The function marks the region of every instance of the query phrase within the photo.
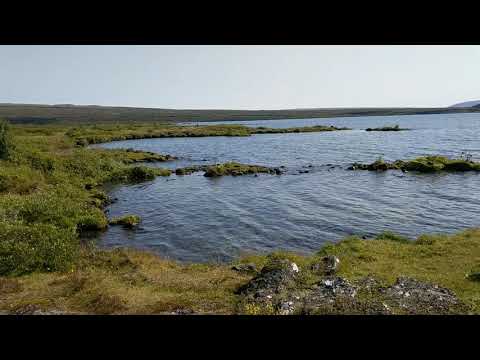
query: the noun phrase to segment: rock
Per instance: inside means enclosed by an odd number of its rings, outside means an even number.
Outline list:
[[[293,301],[287,301],[279,304],[278,309],[278,313],[281,315],[290,315],[294,313],[295,309],[296,309],[295,304]]]
[[[322,273],[326,275],[331,275],[335,273],[337,269],[340,262],[340,261],[336,256],[330,255],[322,258],[319,263],[315,263],[311,266],[311,270],[318,273],[318,272]]]
[[[170,314],[175,315],[190,315],[194,314],[194,311],[190,309],[177,309]]]
[[[437,285],[419,281],[408,277],[399,277],[393,285],[385,290],[385,295],[388,300],[409,314],[443,314],[463,312],[467,311],[466,307],[451,290],[441,287]]]
[[[314,286],[313,289],[306,294],[303,299],[302,312],[304,314],[310,314],[318,312],[316,311],[325,312],[332,312],[332,309],[336,306],[338,302],[345,306],[354,308],[355,303],[354,299],[357,293],[357,289],[345,279],[340,277],[331,277],[323,279]]]
[[[346,295],[353,298],[357,292],[356,288],[345,279],[340,277],[333,277],[331,278],[327,278],[322,280],[318,283],[316,287],[316,293],[321,294],[325,296],[330,297],[341,294],[342,295]]]
[[[374,292],[383,291],[384,287],[382,283],[376,278],[371,275],[368,276],[363,278],[355,282],[355,284],[358,288],[370,293]]]
[[[274,260],[265,265],[264,267],[258,275],[245,285],[238,289],[237,293],[241,294],[250,300],[263,302],[272,300],[274,296],[281,294],[290,288],[294,288],[297,274],[299,273],[299,269],[297,265],[287,260]]]
[[[247,264],[238,264],[231,267],[232,270],[240,272],[249,273],[257,273],[257,269],[255,265],[256,264],[249,263]]]

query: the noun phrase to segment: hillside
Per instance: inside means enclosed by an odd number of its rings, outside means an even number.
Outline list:
[[[469,101],[456,104],[451,106],[450,108],[476,108],[480,107],[480,100],[476,100],[472,101]]]
[[[0,104],[0,118],[4,118],[13,123],[84,123],[107,122],[170,122],[203,121],[246,120],[273,119],[333,117],[391,115],[426,114],[465,112],[478,112],[480,108],[365,108],[308,109],[264,110],[199,110],[189,109],[185,110],[171,109],[96,106],[92,105],[79,106],[67,104],[57,105],[9,104]]]

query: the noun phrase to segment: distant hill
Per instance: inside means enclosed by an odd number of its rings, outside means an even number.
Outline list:
[[[480,107],[480,100],[475,100],[473,101],[469,101],[460,103],[450,106],[450,108],[461,108],[476,107]]]
[[[119,122],[167,122],[218,121],[287,119],[363,116],[429,114],[455,113],[462,112],[480,112],[480,108],[463,107],[437,108],[338,108],[267,110],[203,110],[187,109],[183,110],[175,109],[118,107],[91,105],[73,105],[69,104],[53,105],[19,104],[0,104],[0,118],[4,118],[13,123],[22,124],[73,123],[78,124]]]

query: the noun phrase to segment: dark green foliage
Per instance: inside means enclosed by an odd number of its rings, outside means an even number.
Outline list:
[[[141,219],[139,216],[135,215],[128,215],[121,217],[112,219],[109,223],[111,224],[109,225],[121,225],[127,228],[132,228],[136,226],[140,223]]]
[[[8,123],[4,120],[0,119],[0,159],[6,159],[10,156],[12,149],[12,145],[9,132],[9,128]]]
[[[405,237],[394,233],[390,231],[385,231],[378,235],[377,235],[375,239],[378,240],[387,240],[401,242],[407,242],[410,240],[409,239]]]
[[[468,275],[467,273],[467,278],[472,281],[479,282],[480,282],[480,271],[471,271]]]
[[[143,166],[137,166],[133,167],[129,167],[122,170],[113,176],[112,180],[122,180],[130,182],[139,182],[153,180],[157,176],[169,176],[171,173],[171,171],[167,169],[151,168]]]
[[[369,164],[354,163],[349,169],[354,170],[360,170],[381,171],[390,170],[415,171],[425,173],[429,173],[441,171],[455,171],[459,172],[470,171],[480,171],[480,163],[464,159],[452,159],[442,156],[427,156],[405,161],[399,160],[390,163],[386,162],[381,159]]]
[[[209,177],[215,177],[229,175],[235,176],[251,174],[262,173],[274,173],[274,170],[270,168],[262,166],[241,164],[234,162],[228,162],[230,163],[221,164],[213,166],[208,166],[205,172],[204,176]]]
[[[399,131],[410,130],[408,129],[400,128],[399,125],[394,125],[396,126],[388,126],[377,128],[367,128],[366,131]]]
[[[78,242],[75,233],[68,229],[64,229],[48,224],[37,224],[25,225],[18,223],[10,223],[0,222],[0,275],[19,275],[35,271],[63,271],[68,270],[77,255],[78,247]]]

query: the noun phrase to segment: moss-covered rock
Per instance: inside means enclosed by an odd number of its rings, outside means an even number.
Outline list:
[[[380,171],[391,170],[414,171],[425,173],[444,171],[460,172],[471,171],[480,171],[480,163],[464,159],[452,159],[442,156],[427,156],[405,161],[399,160],[389,163],[380,159],[370,164],[355,163],[347,169],[352,170],[359,170]]]
[[[204,177],[216,177],[228,175],[235,176],[262,173],[273,174],[277,172],[272,168],[262,166],[242,164],[234,162],[231,162],[212,166],[208,166],[205,172]]]
[[[135,215],[127,215],[122,217],[114,218],[108,223],[111,225],[120,225],[127,228],[133,228],[139,225],[141,219],[139,216]]]

